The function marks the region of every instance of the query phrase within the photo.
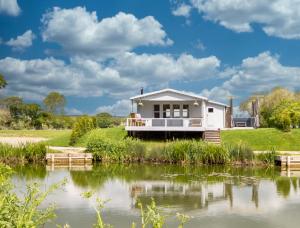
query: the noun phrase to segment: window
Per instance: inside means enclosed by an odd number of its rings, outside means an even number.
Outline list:
[[[215,112],[214,111],[214,108],[208,108],[208,112],[211,113]]]
[[[173,117],[176,118],[180,118],[180,105],[178,104],[174,104],[173,107]]]
[[[160,105],[159,104],[155,104],[154,107],[154,118],[160,118]]]
[[[171,113],[170,106],[169,104],[164,104],[163,107],[163,118],[170,118],[171,117]]]
[[[189,105],[185,104],[183,105],[182,116],[184,118],[189,118]]]

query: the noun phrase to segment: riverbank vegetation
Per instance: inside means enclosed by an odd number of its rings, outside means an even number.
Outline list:
[[[41,143],[31,144],[26,144],[15,147],[11,145],[5,144],[1,144],[0,142],[0,162],[10,164],[14,164],[35,163],[41,163],[45,161],[47,150],[46,145]]]
[[[241,143],[216,145],[204,142],[200,140],[180,140],[168,141],[164,143],[150,143],[136,139],[130,138],[126,138],[118,140],[114,140],[109,138],[97,131],[93,131],[89,136],[87,140],[87,152],[93,153],[94,160],[104,162],[117,162],[121,163],[142,162],[184,164],[228,164],[228,163],[246,165],[258,164],[273,165],[276,153],[272,151],[264,153],[264,155],[256,156],[251,148],[247,144]]]

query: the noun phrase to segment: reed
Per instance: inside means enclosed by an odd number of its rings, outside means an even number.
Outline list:
[[[30,162],[35,163],[42,162],[45,160],[47,149],[45,145],[46,144],[38,143],[33,144],[31,143],[25,144],[21,144],[18,146],[14,146],[0,143],[0,162],[12,164],[17,164],[21,163],[22,164]]]

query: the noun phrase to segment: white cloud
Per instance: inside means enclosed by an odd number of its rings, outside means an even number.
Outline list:
[[[31,46],[32,45],[32,41],[36,38],[35,34],[30,30],[28,30],[23,34],[21,35],[16,37],[15,39],[11,38],[10,40],[6,42],[7,45],[12,47],[14,51],[15,50],[24,50],[26,48]]]
[[[42,16],[43,28],[42,35],[44,41],[55,42],[59,43],[67,53],[83,56],[104,57],[113,57],[126,51],[129,51],[139,46],[158,45],[169,45],[173,43],[167,36],[166,32],[163,30],[162,25],[151,16],[140,19],[136,18],[134,15],[121,12],[114,16],[113,17],[105,18],[99,21],[96,12],[89,12],[84,8],[78,7],[71,9],[61,9],[56,6],[53,10]]]
[[[274,36],[289,39],[300,39],[300,22],[299,18],[300,14],[299,7],[300,9],[300,0],[250,0],[191,0],[191,3],[205,19],[213,21],[227,28],[237,32],[251,32],[253,28],[252,28],[251,24],[257,23],[262,25],[264,32],[271,36]]]
[[[186,54],[182,54],[177,58],[167,54],[144,54],[138,55],[134,53],[125,53],[116,60],[115,67],[122,75],[127,75],[131,77],[136,79],[136,81],[145,81],[149,84],[157,84],[157,85],[171,81],[179,80],[190,81],[199,81],[213,76],[217,74],[220,61],[214,56],[203,58],[195,58],[191,55]]]
[[[45,95],[54,90],[62,93],[67,96],[78,96],[82,97],[97,96],[108,96],[116,98],[127,98],[135,93],[140,87],[155,88],[161,88],[170,82],[178,80],[191,81],[200,81],[214,76],[218,70],[220,62],[217,58],[213,56],[205,58],[195,58],[191,55],[183,54],[177,58],[170,55],[165,55],[161,54],[153,55],[148,54],[138,55],[134,53],[124,53],[121,57],[112,61],[108,65],[94,60],[76,57],[70,59],[70,63],[66,64],[64,61],[53,58],[26,60],[22,60],[8,57],[0,60],[0,68],[7,79],[8,85],[4,91],[8,95],[17,95],[30,99],[41,100]]]
[[[269,91],[273,88],[277,86],[285,87],[292,90],[300,90],[300,67],[296,67],[286,66],[282,65],[279,61],[279,57],[272,55],[268,52],[264,52],[255,57],[250,57],[243,60],[241,65],[233,68],[231,72],[231,77],[227,80],[221,85],[215,87],[210,90],[206,90],[202,91],[202,94],[216,99],[225,101],[229,95],[233,95],[239,98],[244,98],[256,92],[260,93],[262,92]]]
[[[70,95],[83,97],[96,96],[101,96],[107,94],[114,96],[126,95],[126,91],[132,91],[135,85],[133,82],[126,78],[121,78],[117,71],[109,67],[105,67],[99,63],[93,61],[78,58],[72,59],[70,64],[67,64],[63,61],[52,58],[27,60],[22,60],[8,57],[0,60],[0,68],[8,81],[8,85],[4,92],[8,95],[22,96],[26,99],[33,100],[39,100],[43,99],[45,95],[54,90],[62,93],[67,96]]]
[[[172,10],[172,14],[175,16],[181,16],[188,17],[190,16],[190,12],[192,8],[191,6],[184,3],[181,4],[177,6],[178,7]]]
[[[128,99],[123,99],[118,101],[112,105],[105,106],[101,106],[96,109],[96,113],[107,112],[115,116],[127,116],[131,111],[131,101]]]
[[[65,113],[68,115],[82,115],[83,113],[83,112],[75,108],[65,108]]]
[[[0,14],[4,13],[5,14],[12,16],[18,16],[20,14],[21,10],[17,2],[17,0],[0,0]]]

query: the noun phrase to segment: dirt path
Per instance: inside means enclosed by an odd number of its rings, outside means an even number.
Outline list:
[[[22,144],[31,143],[35,143],[44,141],[48,140],[46,138],[38,137],[0,137],[0,143],[4,143],[9,144],[16,146]]]

